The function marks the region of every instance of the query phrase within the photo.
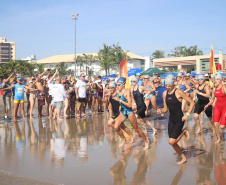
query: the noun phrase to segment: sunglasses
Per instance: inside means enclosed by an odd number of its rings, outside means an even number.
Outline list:
[[[123,84],[117,84],[117,86],[121,86]]]
[[[150,79],[148,78],[143,78],[146,79]]]
[[[131,81],[131,83],[136,83],[136,81]]]
[[[84,77],[86,76],[82,76],[80,77]]]
[[[109,87],[109,89],[114,89],[114,87]]]

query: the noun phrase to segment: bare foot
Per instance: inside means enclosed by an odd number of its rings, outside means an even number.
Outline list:
[[[190,137],[190,136],[189,132],[186,130],[184,136],[185,134],[185,137],[188,141]]]
[[[23,117],[23,120],[27,120],[27,118],[25,117]]]
[[[182,158],[183,159],[176,164],[180,164],[178,165],[185,163],[187,161],[186,158],[187,157],[182,157]]]
[[[119,146],[120,148],[124,145],[126,141],[124,140],[123,139]]]
[[[133,143],[134,141],[135,136],[133,134],[130,138],[130,143]]]
[[[194,133],[198,134],[201,133],[201,129],[200,128]]]
[[[156,136],[155,135],[157,131],[157,129],[153,129],[153,133],[152,136]]]
[[[83,117],[84,117],[88,116],[85,114],[80,115]]]
[[[58,118],[58,119],[56,120],[60,122],[64,120],[60,118]]]
[[[31,120],[35,118],[31,116],[30,117]]]
[[[150,142],[148,138],[147,141],[146,140],[144,149],[145,150],[149,149],[149,146]]]
[[[215,144],[219,144],[221,140],[219,138],[215,143]]]
[[[65,119],[69,118],[69,115],[65,115],[64,117]]]

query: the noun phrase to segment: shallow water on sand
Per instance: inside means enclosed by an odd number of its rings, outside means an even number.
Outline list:
[[[151,110],[149,118],[158,130],[156,137],[151,136],[153,130],[148,130],[148,134],[151,141],[150,149],[144,152],[143,148],[144,144],[140,138],[136,138],[133,145],[128,143],[123,148],[119,148],[120,139],[114,131],[106,124],[108,115],[104,113],[102,114],[89,116],[85,118],[75,119],[76,118],[67,119],[60,123],[49,119],[45,116],[39,119],[37,116],[37,109],[34,110],[35,119],[31,121],[29,119],[25,121],[21,120],[4,122],[3,118],[3,109],[1,103],[0,113],[0,184],[83,184],[87,185],[104,184],[181,184],[225,184],[226,180],[225,140],[217,145],[213,144],[216,138],[211,136],[211,126],[206,117],[204,120],[204,130],[200,135],[195,134],[196,127],[191,116],[187,125],[190,133],[190,141],[182,138],[179,144],[183,149],[187,157],[187,163],[181,165],[177,165],[179,157],[168,143],[168,135],[167,130],[168,116],[162,117],[157,115]],[[130,123],[125,123],[131,128]]]

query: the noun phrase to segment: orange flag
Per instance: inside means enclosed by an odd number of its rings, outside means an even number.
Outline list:
[[[216,67],[214,59],[213,50],[213,48],[211,44],[210,58],[209,65],[210,63],[210,73],[216,75]]]
[[[125,87],[126,89],[130,89],[130,84],[128,76],[127,67],[127,59],[126,58],[122,60],[119,66],[119,69],[120,77],[125,77],[126,78],[126,82]]]

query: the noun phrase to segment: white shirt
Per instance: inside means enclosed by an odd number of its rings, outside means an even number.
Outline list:
[[[86,83],[79,80],[76,84],[75,87],[78,88],[78,96],[81,98],[86,98]]]
[[[49,87],[50,91],[51,89],[52,97],[54,98],[54,102],[63,101],[64,101],[67,96],[68,98],[68,95],[67,95],[63,85],[61,84],[51,84]]]
[[[53,96],[52,95],[52,92],[50,88],[50,86],[54,84],[54,81],[49,82],[51,81],[49,79],[47,82],[49,89],[49,95]]]

